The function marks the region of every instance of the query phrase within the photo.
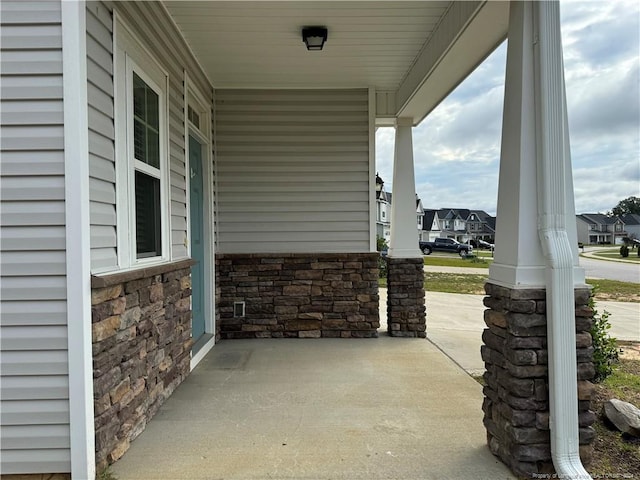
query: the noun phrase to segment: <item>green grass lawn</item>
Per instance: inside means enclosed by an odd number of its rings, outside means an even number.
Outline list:
[[[640,258],[638,255],[638,249],[629,250],[629,256],[624,258],[619,254],[620,247],[613,247],[609,248],[592,252],[592,255],[597,258],[601,258],[606,260],[609,259],[622,260],[640,263]]]
[[[469,258],[464,259],[456,255],[455,256],[451,254],[447,255],[446,254],[442,255],[433,254],[428,256],[424,256],[424,265],[437,266],[462,267],[471,268],[488,268],[493,260],[484,256]]]
[[[440,292],[445,293],[457,293],[485,295],[484,288],[488,275],[478,274],[425,272],[425,281],[424,286],[426,291]],[[596,287],[595,300],[618,301],[640,303],[640,285],[635,283],[606,280],[587,279],[587,283]],[[379,284],[382,287],[386,287],[386,279],[380,279]]]
[[[484,287],[488,275],[480,274],[449,273],[429,272],[425,272],[425,277],[424,286],[426,291],[449,293],[480,294],[485,294]],[[379,286],[386,287],[387,282],[385,278],[379,280]]]
[[[486,275],[474,274],[457,274],[430,272],[425,272],[425,290],[438,292],[449,293],[478,294],[485,294],[484,287],[487,277]]]
[[[638,303],[640,303],[640,284],[635,283],[601,279],[587,279],[586,282],[595,288],[595,296],[596,300],[623,301]]]

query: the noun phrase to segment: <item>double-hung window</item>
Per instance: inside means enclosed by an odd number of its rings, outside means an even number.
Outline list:
[[[168,260],[168,210],[167,111],[167,74],[119,20],[116,25],[115,92],[116,122],[116,179],[118,227],[118,259],[122,268]]]
[[[132,125],[133,149],[134,194],[135,198],[134,212],[135,222],[135,244],[136,258],[145,258],[162,256],[161,182],[162,177],[160,139],[160,95],[133,70],[131,85],[131,94],[133,107],[132,115],[129,119]]]

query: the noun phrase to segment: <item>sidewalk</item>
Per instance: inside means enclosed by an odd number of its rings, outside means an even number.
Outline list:
[[[484,363],[480,357],[481,335],[485,327],[484,314],[483,295],[454,294],[435,292],[426,292],[427,321],[427,338],[457,364],[471,375],[480,375],[484,370]],[[609,319],[612,327],[608,334],[620,340],[640,342],[640,303],[614,302],[597,301],[596,308],[601,315],[605,310],[610,313]],[[380,288],[381,331],[386,331],[386,288]]]

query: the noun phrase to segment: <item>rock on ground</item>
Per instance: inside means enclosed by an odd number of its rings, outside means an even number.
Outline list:
[[[604,413],[606,418],[622,432],[636,437],[640,437],[640,410],[632,404],[614,398],[604,403]]]

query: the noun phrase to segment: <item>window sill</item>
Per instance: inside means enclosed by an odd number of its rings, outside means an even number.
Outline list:
[[[191,267],[197,263],[194,259],[184,259],[182,260],[150,266],[146,266],[141,268],[111,273],[97,274],[91,275],[91,288],[102,288],[130,281],[162,274],[173,271]]]

